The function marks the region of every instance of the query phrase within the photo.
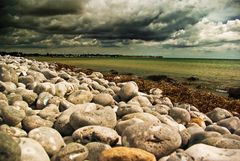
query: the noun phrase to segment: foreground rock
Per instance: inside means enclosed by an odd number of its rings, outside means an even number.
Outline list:
[[[116,157],[118,161],[140,161],[138,160],[145,161],[156,161],[155,156],[152,154],[143,150],[135,148],[119,147],[115,147],[117,148],[114,148],[106,150],[103,151],[100,156],[99,161],[116,161]]]
[[[128,146],[134,147],[146,150],[147,151],[152,153],[158,158],[165,156],[169,154],[181,146],[181,137],[177,130],[165,124],[160,123],[156,124],[146,123],[140,123],[127,127],[129,128],[126,128],[122,135],[122,139],[123,145]]]
[[[9,136],[5,133],[0,131],[0,160],[3,161],[19,161],[21,160],[20,155],[21,157],[21,150],[18,144]]]
[[[240,153],[240,149],[228,149],[218,148],[216,147],[203,144],[196,144],[187,149],[185,152],[191,156],[196,160],[216,161],[220,160],[223,161],[232,161],[239,160]]]
[[[32,139],[28,138],[21,138],[20,140],[20,144],[19,144],[21,148],[21,160],[24,161],[50,161],[49,157],[43,147],[36,141]]]

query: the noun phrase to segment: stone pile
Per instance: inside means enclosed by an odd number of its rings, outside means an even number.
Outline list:
[[[100,72],[94,72],[90,75],[80,72],[76,72],[63,68],[56,72],[56,65],[18,57],[0,56],[0,161],[104,161],[177,161],[184,160],[188,161],[199,160],[239,160],[240,154],[240,119],[227,110],[217,107],[212,111],[205,114],[200,112],[197,108],[191,105],[174,103],[168,98],[163,96],[161,89],[151,89],[148,94],[140,92],[135,82],[117,83],[107,81]]]

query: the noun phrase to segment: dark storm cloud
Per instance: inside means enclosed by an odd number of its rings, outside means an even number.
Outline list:
[[[210,1],[206,0],[170,0],[166,1],[152,0],[66,0],[3,0],[0,5],[0,36],[2,39],[1,45],[15,45],[20,44],[25,45],[56,46],[69,46],[98,45],[105,47],[127,45],[131,44],[129,40],[139,40],[165,42],[165,46],[171,45],[174,46],[175,38],[177,42],[175,46],[186,47],[190,41],[196,37],[194,33],[190,28],[202,21],[202,18],[212,15],[212,20],[219,14],[211,14],[220,9],[229,12],[229,9],[233,9],[234,13],[228,15],[221,19],[225,20],[232,19],[239,16],[238,10],[239,6],[239,0],[214,0]],[[177,37],[173,37],[174,33],[178,33],[181,29],[187,32]],[[196,43],[191,46],[199,45]],[[201,27],[196,29],[200,31]]]

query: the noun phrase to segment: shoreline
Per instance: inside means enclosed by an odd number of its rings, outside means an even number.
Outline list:
[[[226,109],[234,113],[236,113],[236,116],[240,117],[240,99],[234,99],[223,96],[217,95],[210,91],[207,91],[203,89],[195,89],[190,86],[187,86],[182,83],[177,81],[175,82],[170,82],[163,80],[159,82],[148,80],[143,77],[135,75],[125,74],[113,74],[110,72],[102,72],[103,75],[106,80],[111,81],[118,83],[130,81],[135,81],[139,87],[139,91],[149,93],[150,88],[159,88],[163,90],[163,94],[168,97],[176,103],[188,103],[198,108],[201,112],[205,113],[211,111],[215,108],[218,107]],[[54,62],[56,63],[52,63],[57,65],[57,69],[59,70],[63,68],[69,69],[76,72],[83,72],[87,74],[91,74],[91,73],[96,71],[96,70],[80,68],[80,67],[64,64],[58,63]]]

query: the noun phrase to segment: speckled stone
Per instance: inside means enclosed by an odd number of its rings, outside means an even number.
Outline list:
[[[51,160],[52,161],[83,161],[87,158],[88,154],[88,149],[84,146],[78,143],[69,143],[69,144],[62,148]]]
[[[18,144],[8,135],[4,132],[0,131],[0,161],[19,161],[21,160],[20,156],[21,158],[21,150]]]
[[[100,156],[99,159],[99,161],[134,161],[156,161],[156,159],[154,155],[148,152],[141,149],[125,147],[116,147],[114,148],[108,149],[103,151]]]
[[[50,156],[51,156],[57,153],[65,144],[62,137],[61,136],[59,132],[52,128],[46,127],[39,127],[32,130],[28,133],[28,137],[33,139],[37,141],[43,146],[45,150],[48,154]]]
[[[116,143],[119,141],[120,136],[117,133],[117,132],[110,128],[105,127],[101,126],[87,126],[80,128],[75,131],[74,132],[72,135],[73,139],[77,142],[84,144],[86,144],[90,142],[100,142],[108,144],[112,146],[117,144]]]
[[[181,146],[181,137],[178,131],[170,126],[160,123],[156,124],[148,123],[140,123],[133,125],[126,128],[122,135],[122,142],[124,146],[127,146],[139,148],[147,151],[152,153],[158,158],[165,156],[169,154]]]

